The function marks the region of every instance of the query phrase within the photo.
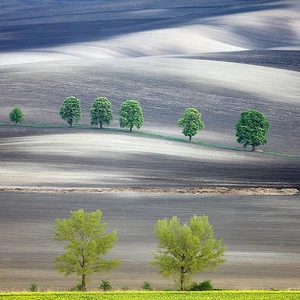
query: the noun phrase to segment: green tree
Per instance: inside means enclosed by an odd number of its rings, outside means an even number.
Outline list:
[[[131,133],[133,128],[135,125],[137,129],[141,128],[142,125],[144,121],[143,116],[142,109],[138,101],[136,100],[127,100],[121,104],[120,112],[120,116],[119,120],[121,129],[122,128],[129,128]]]
[[[236,134],[238,143],[242,143],[244,147],[251,145],[252,147],[252,151],[255,151],[255,147],[267,143],[267,139],[265,136],[268,132],[270,127],[270,123],[266,120],[264,116],[261,112],[254,110],[248,110],[241,113],[239,121],[236,124]]]
[[[191,141],[192,137],[198,133],[198,131],[202,130],[204,128],[204,124],[201,120],[201,115],[196,108],[187,108],[184,113],[184,117],[178,120],[178,125],[179,127],[183,127],[183,131],[182,132],[184,135],[189,137],[189,141]]]
[[[113,116],[111,106],[112,106],[110,101],[105,97],[99,97],[94,100],[94,101],[90,110],[91,124],[92,125],[99,125],[99,129],[100,127],[101,129],[103,124],[109,125],[112,120],[113,120]]]
[[[19,122],[23,121],[24,120],[24,116],[21,109],[19,108],[15,108],[10,112],[9,116],[10,120],[16,124]]]
[[[179,217],[173,216],[169,222],[168,219],[158,220],[154,228],[155,233],[158,240],[158,246],[157,251],[151,264],[159,267],[162,275],[166,277],[173,275],[176,284],[179,284],[180,290],[184,290],[190,281],[192,276],[202,271],[210,270],[214,272],[218,265],[226,261],[223,257],[226,247],[222,247],[222,239],[217,240],[214,236],[213,228],[210,224],[207,216],[194,216],[190,218],[189,223],[181,226]]]
[[[66,120],[70,127],[72,127],[74,121],[76,123],[81,120],[82,117],[81,106],[80,100],[73,96],[69,96],[71,97],[66,98],[63,103],[60,109],[59,113],[62,118],[62,119]]]
[[[66,276],[75,273],[81,278],[81,290],[86,292],[86,286],[89,276],[95,273],[95,272],[99,274],[103,271],[109,271],[112,269],[117,267],[120,263],[119,261],[114,259],[108,260],[103,257],[107,254],[117,240],[116,230],[109,234],[104,234],[107,223],[101,223],[102,212],[99,210],[94,211],[96,212],[85,213],[83,209],[76,211],[71,211],[71,217],[68,219],[56,219],[56,224],[53,231],[53,239],[56,241],[67,241],[68,243],[64,248],[66,252],[62,255],[56,257],[56,267],[60,273],[64,273]]]

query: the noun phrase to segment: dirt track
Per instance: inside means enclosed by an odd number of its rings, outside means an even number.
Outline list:
[[[0,188],[0,192],[6,192],[39,193],[43,194],[46,193],[83,193],[87,194],[94,193],[140,193],[163,194],[176,194],[219,195],[294,195],[299,193],[299,190],[290,188],[283,189],[267,188],[235,188],[213,187],[201,188],[179,189],[167,189],[151,188],[147,189],[143,188],[138,189],[130,188],[93,189],[85,188],[46,188],[48,189],[40,188]]]

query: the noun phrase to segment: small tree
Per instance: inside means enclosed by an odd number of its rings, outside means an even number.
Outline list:
[[[99,125],[99,129],[100,127],[101,129],[103,124],[109,125],[112,120],[113,120],[113,116],[111,106],[111,102],[108,101],[107,98],[103,97],[99,97],[94,100],[94,101],[90,110],[91,124],[92,125]]]
[[[184,117],[178,120],[178,125],[179,127],[183,127],[183,131],[182,132],[184,135],[189,137],[189,141],[191,141],[192,136],[196,135],[198,132],[204,128],[204,124],[201,120],[201,115],[196,108],[187,108],[184,113]]]
[[[9,116],[10,120],[16,124],[19,122],[23,121],[24,120],[24,116],[21,109],[19,108],[15,108],[10,112]]]
[[[69,125],[69,127],[73,127],[72,126],[75,121],[76,123],[81,120],[82,117],[81,106],[80,100],[73,96],[69,96],[71,97],[66,98],[63,103],[60,109],[59,113],[62,118],[62,119],[66,120]]]
[[[109,271],[117,266],[121,263],[117,260],[108,260],[103,257],[113,246],[114,243],[117,239],[115,230],[109,234],[104,235],[107,223],[101,223],[102,212],[99,210],[94,211],[96,212],[85,213],[83,209],[76,211],[71,211],[71,217],[68,219],[56,219],[56,224],[53,232],[54,236],[53,239],[57,241],[67,241],[68,243],[64,248],[66,252],[62,255],[56,257],[56,267],[60,273],[65,273],[66,276],[73,273],[77,274],[81,279],[81,290],[86,292],[86,285],[88,281],[88,276],[97,273],[99,274],[103,271]]]
[[[122,128],[129,128],[131,133],[133,128],[135,125],[138,130],[142,125],[144,121],[143,116],[142,109],[138,101],[136,100],[127,100],[121,104],[120,112],[120,116],[119,120],[121,129]]]
[[[248,144],[252,146],[252,151],[255,151],[255,147],[267,143],[267,139],[265,136],[268,132],[270,127],[270,123],[266,120],[264,116],[261,112],[254,110],[248,110],[241,113],[239,121],[236,124],[236,134],[238,143],[242,143],[245,148]]]
[[[180,220],[177,216],[172,217],[170,221],[166,219],[158,220],[154,228],[155,233],[158,240],[157,254],[154,254],[154,259],[151,264],[160,267],[160,273],[166,277],[173,275],[176,283],[180,285],[180,290],[184,290],[186,286],[190,281],[192,276],[202,271],[209,270],[214,271],[218,265],[226,261],[223,257],[226,247],[222,247],[222,239],[217,240],[214,236],[213,229],[208,220],[207,216],[194,216],[189,220],[189,224],[180,225]]]

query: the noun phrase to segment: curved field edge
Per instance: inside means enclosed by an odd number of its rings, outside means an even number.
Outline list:
[[[164,135],[139,131],[134,131],[130,134],[135,135],[141,135],[156,138],[174,141],[176,142],[189,143],[206,147],[221,149],[231,150],[238,151],[251,152],[251,150],[246,149],[237,147],[222,145],[222,144],[202,142],[193,141],[189,142],[186,138],[180,138]],[[75,125],[69,130],[80,129],[87,129],[103,131],[122,132],[120,133],[128,132],[128,129],[110,128],[104,128],[100,129],[93,126],[85,126]],[[285,157],[293,157],[300,158],[300,155],[296,154],[292,154],[276,152],[257,150],[256,153],[264,155],[269,155]],[[67,128],[67,126],[60,125],[42,124],[18,124],[17,126],[23,127],[47,128]],[[16,124],[7,123],[0,123],[0,126],[16,126]]]
[[[0,299],[17,299],[15,300],[29,299],[38,300],[43,299],[47,300],[70,299],[119,299],[158,299],[201,299],[205,300],[218,299],[222,300],[235,299],[244,299],[248,300],[252,299],[261,300],[271,299],[282,300],[295,300],[300,298],[300,291],[223,291],[201,292],[175,292],[171,291],[147,292],[139,292],[141,291],[134,292],[128,291],[130,292],[88,292],[84,293],[72,292],[36,292],[30,293],[26,292],[22,293],[0,293]]]

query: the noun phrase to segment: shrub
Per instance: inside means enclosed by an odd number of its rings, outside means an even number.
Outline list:
[[[102,281],[99,287],[101,289],[105,292],[112,289],[112,288],[108,280],[106,279],[102,279]]]
[[[209,291],[214,290],[213,285],[212,285],[210,280],[206,280],[202,282],[197,284],[196,282],[193,282],[191,286],[190,291]]]
[[[77,285],[69,289],[69,291],[81,291],[82,289],[82,285],[83,284],[79,283]]]
[[[153,289],[151,285],[148,281],[144,281],[142,287],[143,291],[144,290],[152,291]]]
[[[34,283],[30,285],[29,290],[31,292],[37,292],[38,290],[38,288],[37,284]]]

